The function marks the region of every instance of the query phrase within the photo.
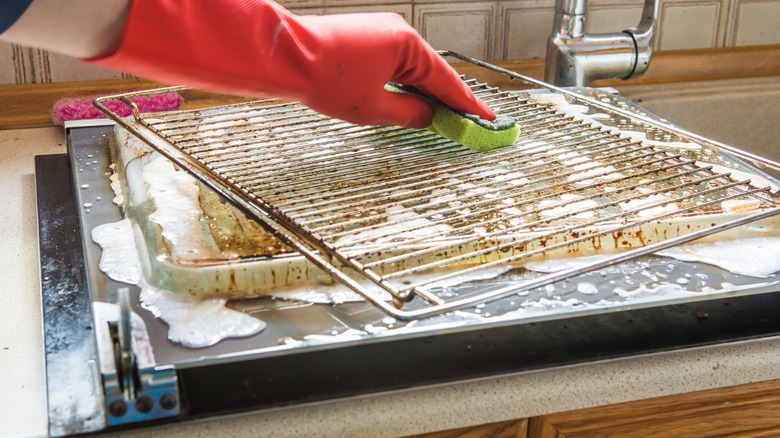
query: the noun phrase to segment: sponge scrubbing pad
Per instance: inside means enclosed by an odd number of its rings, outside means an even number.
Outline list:
[[[520,129],[515,120],[505,116],[499,116],[493,121],[488,121],[477,116],[452,110],[453,109],[437,103],[434,107],[434,116],[430,129],[442,136],[479,152],[484,152],[494,149],[511,145],[515,143],[519,137]]]
[[[511,145],[515,143],[519,137],[520,129],[515,120],[509,117],[499,115],[494,121],[489,121],[474,115],[456,111],[439,102],[434,101],[411,88],[394,84],[389,84],[385,87],[388,91],[414,94],[425,99],[432,105],[434,112],[432,123],[428,129],[446,138],[479,152],[484,152],[494,149]]]

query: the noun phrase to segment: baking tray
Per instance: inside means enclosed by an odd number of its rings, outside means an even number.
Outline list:
[[[656,301],[630,302],[602,309],[550,308],[519,319],[499,319],[488,317],[517,308],[527,299],[551,299],[547,288],[531,292],[537,295],[505,300],[464,313],[432,318],[425,323],[393,322],[399,331],[375,329],[389,326],[385,314],[367,303],[312,305],[263,298],[234,302],[233,306],[268,322],[266,330],[249,338],[227,339],[208,348],[190,349],[167,340],[168,327],[140,305],[137,288],[131,287],[134,311],[145,320],[157,364],[176,368],[182,397],[182,411],[176,418],[123,427],[144,427],[160,423],[290,406],[475,378],[488,377],[721,343],[763,338],[780,333],[780,318],[774,310],[780,303],[777,280],[741,277],[704,264],[691,265],[658,257],[648,257],[621,266],[617,281],[624,281],[626,274],[663,273],[671,266],[733,285],[732,290],[717,294],[689,293]],[[112,199],[110,144],[114,138],[114,126],[93,122],[67,126],[68,156],[36,157],[36,179],[39,218],[50,429],[51,437],[121,428],[107,427],[100,404],[99,375],[95,367],[71,367],[68,363],[96,364],[90,310],[94,302],[117,303],[117,289],[128,285],[110,280],[97,266],[101,250],[91,239],[90,232],[95,226],[120,220],[123,215]],[[606,281],[599,271],[556,284],[554,289],[564,301],[578,294],[576,284]],[[690,282],[692,290],[702,285]]]
[[[320,268],[396,319],[410,320],[466,308],[563,280],[586,270],[593,270],[777,214],[777,184],[756,184],[734,177],[740,165],[717,151],[728,148],[686,133],[642,114],[612,105],[608,96],[589,97],[542,85],[588,106],[589,112],[575,115],[550,110],[537,94],[513,94],[473,82],[472,89],[490,104],[519,119],[525,133],[515,146],[487,154],[466,155],[452,143],[435,142],[436,137],[396,128],[360,128],[330,120],[294,104],[265,106],[242,105],[195,112],[116,119],[119,123],[245,211]],[[432,290],[440,288],[438,282],[539,256],[631,249],[637,249],[582,267],[501,288],[482,287],[483,293],[459,293],[445,297]],[[565,210],[571,192],[596,206],[544,216],[544,202],[553,201],[549,210]],[[720,212],[730,200],[756,203],[747,213]],[[417,165],[435,163],[436,172],[416,172],[406,158],[423,155]],[[595,120],[605,115],[620,134]],[[726,162],[726,171],[716,171],[709,161]],[[644,140],[626,136],[634,125]],[[511,178],[530,174],[521,188]],[[598,177],[581,177],[593,170],[603,171]],[[99,102],[118,98],[129,103],[128,96],[111,96]],[[381,294],[392,294],[394,308]],[[415,295],[424,299],[404,307]],[[354,161],[345,172],[342,160]],[[419,280],[417,273],[437,275]],[[426,179],[435,184],[417,188]],[[656,208],[662,213],[642,215]],[[546,167],[545,160],[560,164]],[[544,185],[557,178],[564,182]],[[610,173],[591,166],[613,169]],[[662,211],[671,204],[674,212]],[[418,305],[427,299],[429,307]]]
[[[621,309],[611,312],[526,323],[483,324],[451,330],[421,329],[417,334],[394,337],[372,336],[317,346],[298,346],[279,352],[263,351],[262,341],[284,324],[284,319],[269,320],[269,331],[251,339],[228,340],[209,348],[193,350],[166,341],[166,326],[136,305],[134,310],[145,318],[158,363],[176,365],[182,397],[182,413],[175,419],[124,426],[134,428],[263,409],[272,409],[470,379],[497,376],[715,344],[776,336],[780,331],[780,318],[775,310],[780,303],[777,283],[752,288],[754,294],[707,297],[694,301]],[[74,363],[95,364],[95,352],[83,347],[93,345],[90,310],[94,299],[115,302],[117,284],[81,262],[100,250],[83,233],[82,223],[97,224],[84,219],[83,197],[77,198],[68,155],[36,157],[36,178],[41,236],[42,286],[45,330],[50,436],[59,436],[109,430],[102,417],[99,388],[82,385],[91,368],[67,366]],[[72,154],[94,155],[103,167],[107,164],[100,154],[113,128],[69,128],[68,138]],[[338,315],[353,314],[362,306],[352,304],[339,306]],[[377,321],[382,315],[374,307],[362,305]],[[97,383],[101,377],[92,367],[91,379]],[[322,312],[337,311],[329,306],[318,306]],[[97,409],[84,412],[89,402]],[[110,214],[101,220],[115,220]],[[88,177],[79,181],[96,181]]]
[[[338,304],[315,304],[278,295],[233,300],[229,306],[257,317],[269,324],[263,332],[249,338],[224,340],[212,347],[194,350],[173,345],[167,339],[167,327],[137,303],[139,314],[144,315],[154,344],[160,344],[158,360],[185,368],[190,361],[198,365],[209,360],[232,360],[231,353],[261,357],[283,355],[295,351],[326,348],[423,336],[455,330],[479,330],[493,326],[512,326],[648,307],[712,299],[720,297],[760,293],[775,290],[776,278],[756,278],[732,274],[715,267],[700,263],[693,264],[652,256],[606,269],[578,275],[554,285],[540,287],[494,302],[418,321],[407,322],[388,317],[369,303],[352,301]],[[83,207],[83,231],[85,238],[97,224],[120,220],[125,214],[111,202],[93,202],[97,197],[106,200],[113,196],[107,175],[112,174],[110,154],[116,137],[112,128],[101,135],[101,144],[71,150],[72,166],[80,171],[74,173],[74,187],[80,187],[76,194],[80,205],[90,204],[89,211]],[[445,287],[447,294],[464,295],[540,277],[541,274],[518,268],[494,277]],[[89,237],[87,247],[93,249],[87,253],[90,276],[96,285],[92,291],[108,290],[106,284],[112,284],[98,268],[100,250]],[[635,276],[650,278],[660,275],[649,290],[637,295],[630,294],[641,287]],[[749,227],[732,236],[763,235],[766,227],[775,227],[770,221],[754,229]],[[268,260],[249,258],[245,261],[253,269],[268,269]],[[240,267],[242,262],[233,260],[230,264],[212,266],[215,270]],[[163,254],[152,252],[146,247],[142,252],[157,262]],[[598,286],[587,294],[581,293],[581,284]],[[113,295],[94,297],[102,301],[113,302]],[[689,283],[683,285],[676,282],[677,278],[689,278]],[[158,229],[152,236],[152,242],[159,243]],[[662,282],[670,270],[674,270],[674,277]],[[741,161],[732,157],[731,162],[736,165]],[[303,263],[303,258],[298,255],[296,263]],[[615,291],[628,291],[623,296]],[[188,293],[186,289],[174,293]]]

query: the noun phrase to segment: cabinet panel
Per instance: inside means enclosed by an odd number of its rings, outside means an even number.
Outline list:
[[[602,407],[590,408],[532,418],[529,424],[529,438],[619,437],[623,438],[706,437],[749,436],[776,436],[780,431],[780,381],[772,381],[632,402]]]
[[[741,46],[775,44],[780,44],[780,9],[780,0],[735,0],[734,14],[731,25],[730,34],[726,41],[727,46]]]
[[[476,426],[413,436],[408,438],[527,438],[528,419],[521,419]]]
[[[448,49],[481,59],[488,60],[493,58],[494,49],[497,3],[489,2],[470,2],[466,3],[441,3],[420,5],[414,4],[414,26],[428,42],[436,49]]]

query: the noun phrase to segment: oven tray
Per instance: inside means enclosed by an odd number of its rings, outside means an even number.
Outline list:
[[[717,151],[729,148],[608,103],[609,97],[591,98],[546,86],[530,92],[507,92],[476,81],[468,81],[475,93],[499,111],[519,119],[524,134],[514,146],[484,154],[474,153],[429,133],[392,128],[358,127],[324,117],[296,104],[255,103],[173,114],[145,115],[123,121],[100,104],[117,98],[131,105],[127,95],[100,98],[95,103],[135,135],[244,210],[314,264],[393,317],[410,320],[467,308],[592,270],[778,214],[778,186],[749,169],[743,177],[730,159]],[[595,253],[632,250],[593,264],[500,288],[483,287],[481,293],[440,293],[441,285],[462,281],[464,275],[482,275],[486,269],[506,268],[539,257]],[[287,279],[320,280],[292,257],[270,272]],[[241,283],[243,293],[256,294],[285,285],[262,280]],[[547,96],[573,100],[576,111],[563,110],[547,101]],[[218,276],[235,283],[236,268]],[[428,307],[408,303],[418,296]],[[199,293],[195,284],[183,290]],[[230,295],[223,284],[218,291]],[[759,160],[777,169],[778,164]]]
[[[407,322],[392,319],[370,304],[363,302],[349,302],[336,305],[307,303],[265,297],[232,301],[230,306],[259,318],[268,324],[264,331],[250,338],[228,339],[206,349],[189,349],[167,341],[167,326],[136,302],[136,311],[145,319],[158,363],[175,364],[180,367],[196,366],[205,362],[221,362],[245,358],[271,357],[290,353],[428,336],[456,331],[466,332],[494,327],[503,327],[681,303],[692,303],[720,298],[774,292],[778,287],[776,278],[761,279],[733,274],[710,265],[686,263],[655,256],[648,256],[593,272],[581,274],[561,282],[473,308],[417,321]],[[113,302],[116,288],[126,285],[109,280],[97,267],[101,249],[91,241],[90,232],[96,225],[121,220],[124,214],[111,202],[93,202],[97,198],[105,200],[114,197],[110,178],[112,163],[109,152],[116,140],[113,127],[90,128],[90,135],[70,128],[69,142],[75,187],[88,187],[77,190],[78,205],[90,204],[89,210],[82,208],[82,226],[87,252],[90,288],[94,300]],[[476,281],[448,288],[446,293],[466,295],[476,290],[501,286],[539,276],[522,269],[515,269],[489,280]],[[644,284],[646,291],[634,294],[642,285],[636,278],[670,278],[669,284]],[[724,153],[731,166],[755,172],[753,168]],[[761,224],[754,224],[741,228],[741,233],[764,232]],[[597,285],[597,289],[582,293],[583,286]],[[245,263],[268,263],[250,258]],[[623,102],[622,98],[606,93],[612,99]],[[675,279],[686,279],[686,284],[675,283]],[[83,138],[73,137],[77,131]],[[602,91],[593,90],[603,98]]]
[[[707,265],[671,264],[654,256],[637,263],[620,266],[625,274],[667,272],[673,266],[680,274],[709,275],[713,282],[726,281],[733,283],[733,292],[716,294],[688,293],[676,298],[665,293],[657,303],[630,303],[591,313],[561,309],[560,313],[499,320],[484,317],[491,309],[486,306],[483,313],[456,313],[428,324],[397,323],[398,330],[379,331],[390,326],[382,313],[364,302],[337,305],[303,305],[283,307],[265,298],[236,303],[236,307],[267,321],[267,330],[251,338],[228,339],[208,348],[190,349],[167,341],[167,326],[135,301],[133,310],[144,319],[157,365],[176,368],[183,408],[179,416],[133,427],[311,403],[340,398],[395,391],[462,380],[497,376],[729,342],[743,342],[780,334],[780,288],[774,279],[761,280],[731,275]],[[122,219],[121,211],[110,201],[108,144],[113,137],[113,127],[92,121],[66,124],[69,155],[36,156],[36,188],[41,244],[41,280],[46,342],[51,436],[103,429],[101,417],[85,407],[100,404],[99,375],[95,370],[93,323],[90,317],[90,301],[117,302],[117,289],[128,286],[111,280],[97,268],[101,250],[90,238],[90,229]],[[555,285],[561,297],[575,296],[574,283]],[[90,369],[96,384],[84,384]],[[591,282],[595,278],[583,276],[571,280]],[[533,290],[527,298],[536,300],[540,295]],[[315,334],[304,342],[289,342]],[[509,301],[503,304],[508,308],[517,307]],[[605,272],[607,279],[616,273]]]
[[[117,125],[110,147],[114,165],[113,170],[123,196],[124,215],[132,220],[136,230],[136,237],[146,281],[159,289],[207,298],[217,297],[238,299],[272,295],[278,297],[328,286],[337,301],[348,297],[361,298],[344,286],[334,285],[330,276],[288,247],[209,188],[182,172],[136,137]],[[545,251],[523,260],[527,263],[559,258],[563,260],[596,254],[611,254],[622,248],[643,246],[659,240],[658,234],[666,237],[676,235],[679,229],[705,229],[713,224],[741,218],[739,213],[719,213],[706,216],[677,217],[672,220],[651,222],[636,232],[600,240],[584,240],[578,244]],[[153,219],[158,205],[150,194],[152,184],[165,187],[165,191],[176,191],[177,197],[188,197],[197,207],[199,218],[191,221],[179,211],[180,216],[167,221]],[[772,217],[753,228],[749,227],[717,236],[705,237],[701,241],[723,240],[768,235],[763,229],[780,229],[780,219]],[[756,170],[726,156],[710,157],[712,163],[746,174],[756,174]],[[198,187],[194,192],[173,189],[169,179],[172,175],[186,187]],[[175,244],[183,235],[195,237],[196,244]],[[538,242],[529,242],[527,250],[539,249]],[[145,171],[154,160],[156,171]],[[152,183],[148,180],[162,177],[164,181]],[[510,237],[521,239],[529,236],[520,234]],[[148,179],[145,172],[155,172]],[[548,240],[545,245],[550,248],[553,243]]]

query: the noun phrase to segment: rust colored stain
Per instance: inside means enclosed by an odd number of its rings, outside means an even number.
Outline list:
[[[636,232],[636,236],[637,238],[640,242],[642,246],[645,246],[646,244],[642,229],[640,229]]]

